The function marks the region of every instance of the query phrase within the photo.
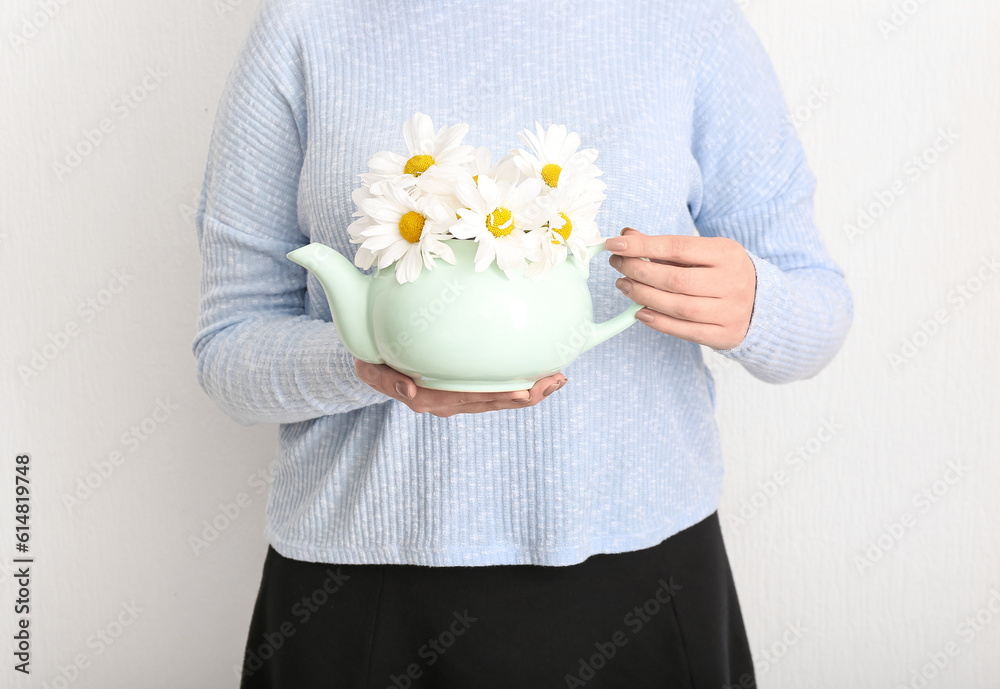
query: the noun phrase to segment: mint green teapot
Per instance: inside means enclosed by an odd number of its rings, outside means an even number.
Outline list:
[[[604,242],[589,246],[585,263],[571,254],[536,281],[517,273],[510,279],[494,262],[483,272],[475,272],[474,263],[477,242],[465,239],[448,240],[456,259],[455,265],[436,259],[433,270],[422,270],[416,281],[399,284],[391,267],[366,276],[338,251],[316,241],[286,254],[287,258],[311,271],[323,286],[341,342],[356,358],[372,363],[383,363],[411,377],[420,387],[456,391],[493,392],[529,389],[537,380],[563,370],[582,353],[630,327],[641,305],[635,303],[613,318],[599,324],[593,323],[592,301],[587,282],[593,257],[606,249]]]

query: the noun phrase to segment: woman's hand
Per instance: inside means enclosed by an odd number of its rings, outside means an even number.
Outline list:
[[[625,276],[616,280],[616,286],[634,301],[646,307],[637,312],[636,318],[658,331],[721,350],[734,348],[742,342],[749,328],[756,291],[756,270],[744,248],[730,238],[669,235],[650,236],[626,227],[620,236],[608,239],[606,245],[613,253],[608,262]]]
[[[441,418],[461,413],[477,413],[503,409],[531,407],[563,386],[567,379],[561,372],[538,380],[530,390],[485,393],[436,390],[420,387],[409,377],[384,364],[373,364],[356,359],[355,368],[360,379],[378,391],[402,402],[416,413],[430,413]]]

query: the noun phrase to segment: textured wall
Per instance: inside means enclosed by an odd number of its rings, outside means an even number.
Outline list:
[[[196,311],[199,262],[192,215],[220,89],[256,7],[251,0],[126,1],[8,0],[0,11],[0,202],[0,286],[3,292],[0,387],[0,687],[233,687],[265,549],[262,537],[268,466],[277,427],[240,427],[217,411],[196,385],[190,348]],[[1000,6],[987,0],[846,0],[839,2],[749,0],[742,5],[773,58],[818,182],[817,218],[832,254],[846,270],[856,298],[856,324],[842,353],[818,378],[785,386],[766,386],[713,354],[728,472],[721,514],[763,687],[935,687],[989,689],[1000,672],[1000,502],[998,365],[993,355],[1000,290],[998,91]],[[14,456],[30,452],[32,489],[31,678],[13,673]],[[190,540],[215,519],[224,527],[209,546],[194,552]]]

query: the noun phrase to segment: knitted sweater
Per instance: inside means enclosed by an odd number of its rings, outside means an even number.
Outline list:
[[[652,546],[717,510],[723,471],[711,380],[699,345],[660,333],[640,322],[583,354],[566,369],[567,385],[533,407],[444,417],[418,413],[361,382],[335,328],[325,295],[317,279],[284,255],[309,242],[321,242],[354,259],[347,229],[355,209],[351,195],[372,154],[384,149],[405,153],[401,124],[417,110],[431,115],[435,127],[469,122],[468,145],[487,145],[496,157],[521,144],[516,133],[537,123],[562,123],[598,152],[607,196],[597,217],[604,237],[628,225],[648,234],[729,236],[744,246],[757,271],[756,299],[748,333],[740,346],[722,353],[765,382],[780,383],[814,376],[835,355],[850,327],[853,306],[842,272],[827,254],[811,215],[814,184],[766,52],[732,0],[508,0],[265,0],[225,86],[213,131],[196,227],[203,261],[197,333],[193,342],[198,382],[218,407],[240,424],[280,423],[264,536],[280,554],[301,560],[336,563],[408,563],[432,566],[509,564],[570,565],[597,553],[630,551]],[[619,275],[602,255],[594,260],[589,280],[597,323],[633,303],[613,285]]]

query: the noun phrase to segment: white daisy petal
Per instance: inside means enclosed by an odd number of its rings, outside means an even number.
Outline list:
[[[398,235],[394,236],[389,234],[382,234],[366,239],[362,246],[373,252],[380,252],[386,249],[396,243],[401,239]]]
[[[480,176],[477,184],[478,190],[481,195],[483,206],[490,212],[498,206],[500,201],[500,191],[495,181],[490,176]]]
[[[369,172],[358,175],[364,185],[351,194],[357,208],[348,227],[351,244],[359,244],[355,257],[356,266],[385,268],[395,263],[396,279],[403,283],[416,280],[423,269],[433,270],[438,258],[452,265],[457,261],[449,241],[476,241],[475,270],[483,271],[493,262],[510,277],[520,271],[537,280],[570,255],[585,259],[588,246],[602,240],[595,217],[605,196],[595,149],[580,150],[580,136],[558,123],[544,128],[539,122],[517,134],[528,149],[512,149],[493,166],[489,149],[461,144],[469,129],[465,123],[435,129],[430,116],[417,112],[403,123],[402,132],[407,154],[381,151],[370,158]],[[421,172],[410,174],[404,170],[411,157],[426,154],[434,161]],[[414,211],[425,218],[417,235],[412,225],[401,225],[402,217]],[[551,188],[541,177],[546,165],[558,166],[558,184]],[[492,215],[502,208],[511,215],[500,227],[489,225],[504,215]]]
[[[377,257],[370,251],[362,246],[357,249],[354,261],[355,265],[362,269],[369,269]]]
[[[419,275],[421,267],[421,253],[417,244],[413,244],[407,249],[402,257],[397,262],[395,272],[397,281],[402,283],[415,281]]]
[[[441,247],[438,251],[438,254],[441,259],[452,265],[455,265],[457,260],[454,254],[452,247],[445,242],[435,240],[438,245],[439,243]]]
[[[441,149],[446,149],[457,148],[470,129],[468,124],[462,123],[443,130],[442,134],[438,136],[437,146]]]
[[[393,243],[382,252],[379,258],[379,267],[384,268],[401,257],[409,247],[410,243],[404,239],[400,238],[399,240]]]
[[[370,159],[368,164],[371,172],[378,174],[390,174],[399,168],[401,170],[407,159],[403,156],[392,152],[384,151],[376,154]]]
[[[531,178],[523,182],[514,189],[509,198],[510,205],[514,206],[521,207],[538,197],[542,189],[543,183],[539,178]]]

